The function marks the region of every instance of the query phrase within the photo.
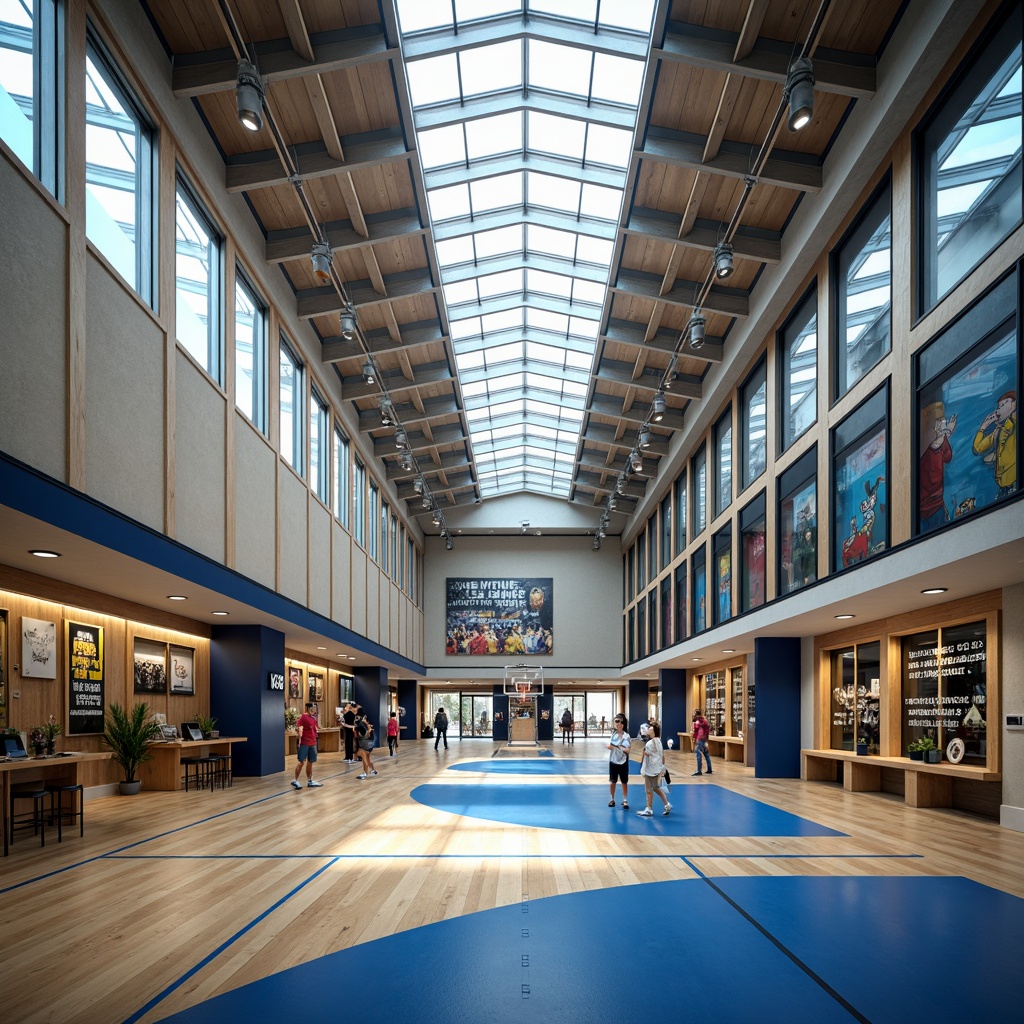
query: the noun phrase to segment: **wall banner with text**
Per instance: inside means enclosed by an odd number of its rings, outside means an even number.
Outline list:
[[[103,627],[76,623],[69,620],[67,624],[68,678],[69,691],[68,708],[68,735],[79,735],[104,732],[104,680],[105,674],[103,640]]]
[[[553,653],[553,578],[448,578],[446,582],[446,655],[547,655]]]

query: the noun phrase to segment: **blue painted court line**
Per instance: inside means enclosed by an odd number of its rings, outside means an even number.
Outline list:
[[[634,785],[631,810],[607,807],[607,785],[586,786],[537,784],[505,785],[482,782],[470,784],[426,784],[416,787],[410,795],[421,804],[459,815],[526,826],[612,834],[675,836],[845,836],[842,833],[714,785],[681,785],[671,788],[672,815],[662,817],[660,801],[656,800],[654,818],[641,818],[635,813],[645,805],[643,787]]]
[[[599,775],[607,779],[608,771],[608,761],[599,759],[553,759],[548,760],[503,758],[505,759],[467,762],[449,765],[447,770],[477,772],[491,774],[512,774],[542,776],[577,775]],[[630,762],[630,776],[639,775],[639,762]]]

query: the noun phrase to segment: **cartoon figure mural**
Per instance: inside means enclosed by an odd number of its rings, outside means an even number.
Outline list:
[[[974,455],[982,455],[985,464],[993,464],[996,483],[999,489],[998,497],[1006,496],[1016,491],[1016,408],[1017,394],[1015,390],[1009,390],[1002,394],[998,400],[996,410],[986,416],[977,430],[973,444]]]
[[[918,479],[920,532],[924,533],[943,525],[950,520],[944,494],[945,467],[953,460],[953,451],[950,440],[957,424],[957,415],[953,414],[947,421],[943,401],[929,403],[921,412],[921,443],[925,446],[920,458]]]

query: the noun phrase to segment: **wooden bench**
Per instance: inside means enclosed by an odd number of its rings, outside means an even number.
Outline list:
[[[1001,782],[1001,773],[972,765],[954,765],[948,762],[934,764],[912,761],[908,758],[874,755],[860,756],[851,751],[831,750],[801,750],[801,778],[807,781],[836,781],[838,763],[843,762],[843,787],[849,792],[880,792],[882,788],[882,769],[895,769],[905,772],[904,798],[907,805],[914,807],[953,807],[953,779],[958,778],[986,782]]]
[[[727,762],[734,762],[743,763],[745,758],[745,741],[737,737],[727,736],[709,736],[707,740],[709,752],[713,757],[717,757]],[[677,732],[680,751],[684,753],[693,753],[692,734],[687,732]]]

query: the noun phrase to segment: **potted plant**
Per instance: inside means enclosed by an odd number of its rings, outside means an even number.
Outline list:
[[[29,742],[34,748],[35,757],[42,757],[46,751],[46,737],[42,726],[37,726],[32,728],[29,735]]]
[[[119,784],[120,792],[125,795],[137,793],[142,785],[137,776],[140,766],[153,758],[148,745],[160,735],[160,726],[150,719],[150,711],[146,703],[134,705],[130,710],[115,703],[108,708],[105,724],[104,740],[123,771],[124,779]]]
[[[211,738],[215,730],[216,723],[216,719],[197,712],[195,720],[205,740]]]
[[[298,710],[295,708],[290,706],[285,708],[285,725],[287,730],[292,731],[295,729],[299,716]]]
[[[924,736],[918,742],[918,748],[921,752],[922,756],[922,760],[926,763],[940,763],[942,756],[933,738],[929,736]]]
[[[45,739],[46,753],[51,755],[55,753],[55,743],[56,739],[61,733],[61,729],[54,715],[50,714],[46,722],[40,727],[44,735]]]
[[[861,736],[857,738],[856,749],[857,756],[864,756],[868,753],[869,739],[867,736]]]
[[[908,746],[908,755],[911,760],[919,761],[923,761],[923,749],[921,745],[922,741],[917,740],[909,743]]]

